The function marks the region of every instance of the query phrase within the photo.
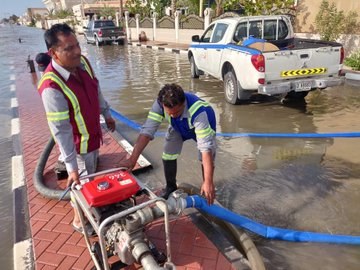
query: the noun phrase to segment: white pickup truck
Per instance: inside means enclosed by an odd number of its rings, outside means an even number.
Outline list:
[[[317,40],[295,38],[290,19],[284,15],[275,15],[273,16],[255,16],[219,19],[210,24],[202,36],[196,35],[192,37],[192,42],[188,51],[188,56],[191,66],[191,77],[196,78],[205,73],[224,81],[224,92],[226,101],[232,104],[237,104],[250,98],[253,93],[268,95],[281,95],[289,99],[304,98],[311,90],[324,88],[341,84],[342,80],[339,75],[344,57],[344,49],[340,43]]]

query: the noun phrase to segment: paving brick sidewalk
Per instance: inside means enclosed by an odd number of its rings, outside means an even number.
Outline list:
[[[24,169],[29,209],[31,235],[33,242],[34,263],[37,270],[54,269],[91,269],[94,265],[91,259],[84,240],[81,234],[74,232],[71,226],[72,218],[72,209],[69,202],[46,199],[36,191],[33,184],[34,171],[38,160],[44,148],[50,137],[49,131],[41,101],[35,86],[36,77],[32,79],[30,74],[23,74],[16,80],[16,94],[18,99]],[[234,269],[229,262],[198,228],[194,225],[189,217],[183,216],[171,221],[171,237],[173,260],[178,269],[188,270],[205,269],[219,269],[223,270]],[[107,132],[104,136],[104,145],[100,148],[99,170],[117,167],[118,162],[126,156],[126,152],[111,135]],[[54,188],[65,186],[65,181],[57,181],[53,169],[59,153],[55,146],[48,160],[44,173],[46,184]],[[157,221],[147,229],[147,235],[161,250],[165,250],[165,245],[162,222]],[[142,269],[137,264],[124,269]]]

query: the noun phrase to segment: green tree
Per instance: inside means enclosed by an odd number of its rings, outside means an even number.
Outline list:
[[[110,16],[113,18],[115,18],[115,12],[116,12],[114,8],[110,7],[107,7],[105,6],[100,9],[99,15],[105,18],[108,18]]]
[[[140,14],[139,10],[141,9],[141,1],[139,0],[127,0],[125,5],[126,9],[130,12],[129,13],[134,15],[136,14]]]
[[[154,10],[161,18],[164,14],[165,16],[165,7],[169,6],[171,2],[171,0],[155,0],[152,2],[153,8],[154,6]]]
[[[17,22],[19,18],[19,17],[13,14],[13,16],[12,14],[9,18],[9,20],[12,20],[13,22]]]
[[[141,0],[127,0],[125,6],[129,12],[130,13],[134,15],[136,14],[140,14],[141,18],[142,17],[150,16],[151,6],[151,2],[147,2],[147,3],[145,6],[143,5]]]
[[[343,11],[338,11],[336,7],[335,3],[330,4],[328,0],[323,0],[320,6],[319,12],[316,16],[315,21],[316,30],[320,35],[320,39],[329,41],[334,40],[339,38],[341,34],[350,34],[355,33],[356,29],[360,26],[357,20],[358,15],[356,11],[352,11],[345,15]]]
[[[294,0],[266,0],[256,1],[254,4],[252,0],[243,0],[242,3],[244,7],[245,13],[247,15],[260,15],[281,14],[286,14],[291,13],[294,9]]]
[[[353,52],[350,56],[345,59],[344,64],[350,67],[354,70],[360,70],[360,49],[356,50],[358,51]]]
[[[342,27],[341,24],[343,23],[344,17],[343,11],[338,11],[336,7],[335,3],[330,4],[327,0],[323,0],[320,6],[319,11],[315,19],[316,31],[320,34],[320,38],[327,41],[332,40],[336,40],[340,36]]]
[[[70,10],[63,10],[65,9],[57,11],[51,10],[49,13],[49,17],[52,19],[63,19],[73,16],[73,12]]]

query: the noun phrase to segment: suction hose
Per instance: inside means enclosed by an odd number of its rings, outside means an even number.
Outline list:
[[[248,263],[252,270],[265,270],[265,266],[262,258],[251,238],[242,230],[241,230],[232,224],[222,219],[217,218],[215,221],[217,223],[221,226],[226,228],[234,237],[236,240],[237,248],[243,250],[245,253]],[[187,193],[191,195],[200,194],[200,189],[190,184],[184,183],[179,184],[179,188],[183,190]],[[203,209],[198,209],[201,210]]]
[[[52,199],[59,200],[63,194],[65,190],[58,190],[52,189],[48,187],[44,184],[43,174],[46,164],[46,163],[55,144],[55,141],[51,138],[50,138],[47,143],[37,163],[34,174],[33,179],[33,183],[36,190],[42,195],[47,198]],[[61,199],[64,200],[70,200],[70,192],[69,192]]]
[[[319,233],[293,230],[267,226],[251,220],[238,214],[232,212],[217,205],[208,205],[205,199],[197,195],[186,197],[186,208],[194,207],[203,211],[211,215],[248,230],[268,239],[272,239],[296,242],[311,242],[330,243],[343,244],[360,245],[360,236],[342,235],[331,235],[323,233]]]

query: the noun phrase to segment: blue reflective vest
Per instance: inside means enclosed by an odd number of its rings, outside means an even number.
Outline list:
[[[194,120],[199,114],[205,111],[207,115],[209,123],[215,134],[216,130],[216,119],[214,111],[210,105],[195,95],[190,93],[185,93],[185,97],[187,102],[187,108],[190,114],[190,118],[183,118],[179,117],[175,118],[171,118],[171,125],[174,129],[180,133],[184,141],[189,139],[193,139],[196,141],[195,127],[193,126]]]

